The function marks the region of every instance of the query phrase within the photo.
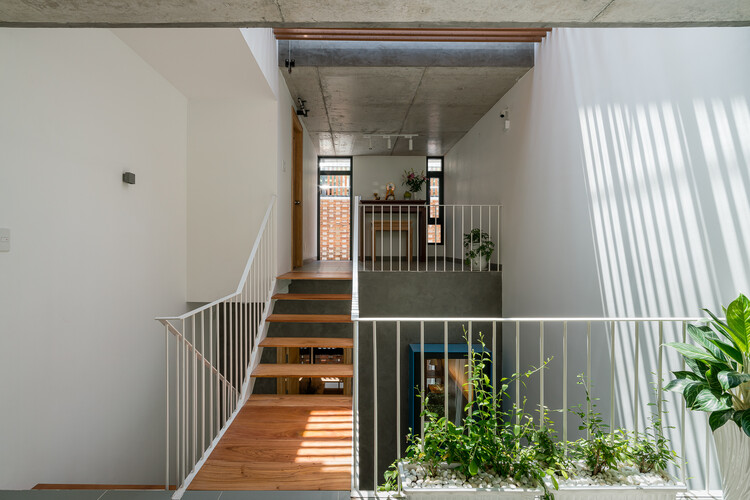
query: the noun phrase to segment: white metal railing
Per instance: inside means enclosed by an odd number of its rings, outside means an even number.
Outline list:
[[[172,481],[178,486],[172,498],[179,499],[234,419],[252,389],[249,375],[259,360],[257,346],[265,334],[264,327],[276,278],[276,197],[272,196],[240,281],[235,292],[180,316],[155,318],[165,326],[166,406],[166,445],[165,488],[169,488]],[[170,349],[174,349],[174,359],[170,359]],[[170,347],[170,337],[174,345]]]
[[[384,445],[378,441],[379,421],[393,419],[390,414],[378,413],[378,404],[395,407],[395,429],[386,429],[396,433],[396,450],[386,450],[388,463],[401,457],[404,430],[401,424],[402,386],[401,368],[402,334],[419,335],[421,369],[414,374],[418,390],[425,392],[425,343],[442,344],[445,368],[447,371],[449,336],[455,343],[465,330],[469,345],[482,332],[493,359],[492,370],[493,386],[497,386],[499,378],[547,363],[537,375],[538,383],[517,381],[509,390],[511,398],[520,405],[532,391],[537,415],[554,399],[562,411],[556,426],[564,443],[569,437],[568,411],[572,406],[569,397],[576,387],[574,374],[583,373],[587,386],[600,396],[609,392],[609,399],[602,401],[598,410],[609,414],[609,429],[623,428],[643,432],[646,419],[646,405],[651,404],[664,424],[658,430],[671,440],[672,447],[680,456],[679,470],[670,471],[683,482],[692,479],[692,488],[709,490],[713,446],[707,419],[694,414],[687,418],[683,399],[675,393],[669,402],[671,410],[666,412],[662,381],[670,376],[669,371],[684,369],[684,362],[665,350],[664,341],[691,341],[685,334],[688,322],[705,322],[704,318],[666,317],[597,318],[453,318],[360,317],[352,309],[355,370],[353,382],[354,430],[352,484],[352,496],[361,497],[371,484],[360,485],[360,459],[363,430],[359,427],[360,394],[372,395],[373,408],[364,410],[373,414],[373,427],[363,432],[372,434],[372,457],[373,490],[382,480],[383,469],[379,465],[379,454]],[[372,348],[372,359],[367,369],[372,371],[372,387],[361,387],[357,361],[360,354],[360,332],[371,335],[371,339],[364,339]],[[379,387],[379,370],[395,371],[396,387]],[[699,452],[702,463],[686,461],[686,449],[698,450],[698,442],[705,432],[705,442]],[[608,379],[602,381],[602,367],[598,368],[599,380],[592,380],[592,360],[598,365],[609,364]],[[655,402],[650,404],[649,395],[638,389],[647,382],[653,382]],[[448,414],[449,384],[444,383],[445,414]],[[502,375],[496,372],[499,352],[502,360]],[[548,361],[549,352],[556,352],[562,359]],[[384,345],[392,346],[392,351],[378,357]],[[414,432],[424,432],[424,418]],[[686,447],[686,428],[693,437]],[[414,413],[424,411],[424,399],[420,397],[421,405]],[[545,349],[545,339],[554,347]],[[571,356],[575,358],[573,366],[568,363]],[[602,353],[602,342],[609,344]],[[549,392],[550,383],[555,388],[554,393]],[[539,425],[544,425],[544,419],[537,419]],[[593,410],[586,404],[587,415]],[[545,377],[552,370],[555,376]],[[591,348],[596,342],[600,349]]]
[[[500,271],[501,205],[417,204],[368,202],[356,197],[353,214],[359,225],[359,232],[355,240],[359,245],[353,256],[356,262],[362,261],[362,271]],[[477,252],[480,244],[484,250],[492,246],[492,252]],[[470,251],[478,253],[477,257],[469,258]]]

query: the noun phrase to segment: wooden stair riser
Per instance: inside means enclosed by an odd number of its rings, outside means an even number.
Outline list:
[[[323,294],[352,294],[352,281],[320,280],[296,280],[290,282],[288,289],[288,293]]]
[[[349,316],[351,313],[351,301],[337,300],[277,300],[272,311],[276,314],[306,314],[345,315]]]

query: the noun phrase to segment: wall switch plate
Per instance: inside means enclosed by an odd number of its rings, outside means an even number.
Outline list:
[[[0,252],[10,252],[10,229],[6,228],[0,228]]]

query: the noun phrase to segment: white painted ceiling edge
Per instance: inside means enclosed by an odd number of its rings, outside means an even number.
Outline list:
[[[275,101],[277,85],[273,86],[267,73],[257,60],[242,30],[235,28],[124,28],[111,30],[128,46],[189,99],[231,98],[251,95],[256,96],[264,94]],[[256,47],[262,47],[260,40],[261,33],[249,34]]]

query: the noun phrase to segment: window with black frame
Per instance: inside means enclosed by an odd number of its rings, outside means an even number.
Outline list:
[[[444,180],[443,157],[427,157],[427,176],[429,213],[428,228],[428,243],[439,245],[443,244],[444,212]]]
[[[350,240],[351,236],[352,170],[352,157],[318,157],[318,183],[319,187],[318,204],[318,239],[319,243],[318,254],[319,260],[351,260],[351,247]]]

